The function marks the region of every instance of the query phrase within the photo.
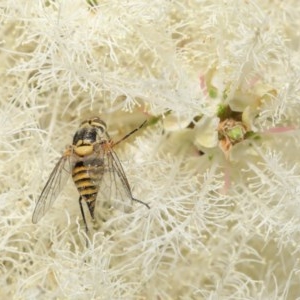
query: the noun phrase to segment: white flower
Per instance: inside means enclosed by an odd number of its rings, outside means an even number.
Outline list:
[[[299,298],[300,251],[299,242],[300,207],[299,198],[299,97],[300,93],[299,42],[298,32],[300,16],[298,1],[195,1],[160,1],[156,0],[106,1],[95,0],[27,1],[1,1],[0,9],[1,27],[0,169],[1,245],[1,299],[284,299]],[[31,223],[32,211],[50,172],[82,120],[99,114],[107,123],[111,137],[117,140],[148,119],[147,125],[115,148],[135,197],[150,204],[150,210],[135,204],[133,213],[129,214],[103,207],[94,225],[89,218],[91,246],[87,248],[77,192],[71,179],[45,217],[36,226]]]

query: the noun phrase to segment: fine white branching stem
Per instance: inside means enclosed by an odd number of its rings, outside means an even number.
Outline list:
[[[300,63],[299,46],[300,7],[298,1],[260,0],[122,1],[82,0],[14,1],[0,0],[0,92],[0,234],[0,299],[300,299],[300,138]],[[90,232],[85,232],[78,201],[79,195],[71,177],[44,217],[36,224],[32,224],[32,212],[52,170],[82,121],[98,115],[107,123],[109,135],[116,142],[146,121],[145,125],[114,148],[123,167],[134,198],[149,204],[150,209],[137,202],[132,202],[132,210],[127,213],[114,207],[112,199],[98,197],[94,221],[83,206]],[[106,188],[114,183],[106,182]]]

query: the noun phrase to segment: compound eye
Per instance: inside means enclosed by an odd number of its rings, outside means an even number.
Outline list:
[[[105,122],[100,119],[100,118],[97,117],[89,120],[89,125],[98,129],[103,133],[106,131],[106,126]]]
[[[105,126],[101,124],[100,126],[100,124],[96,127],[102,132],[100,133],[104,133],[106,131],[106,127]]]

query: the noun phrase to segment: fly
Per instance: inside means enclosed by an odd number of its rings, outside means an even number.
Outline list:
[[[133,197],[130,186],[122,166],[113,148],[132,134],[141,128],[147,121],[115,143],[111,139],[108,133],[106,124],[98,117],[94,117],[82,122],[79,128],[74,135],[72,145],[68,146],[64,153],[55,166],[36,204],[32,219],[32,223],[37,223],[46,213],[52,206],[59,193],[65,185],[70,174],[79,193],[79,204],[82,217],[84,222],[86,233],[88,233],[88,228],[82,204],[85,201],[92,219],[94,219],[95,205],[99,198],[105,197],[112,202],[114,207],[128,212],[131,208],[131,201],[139,202],[150,209],[148,204]]]

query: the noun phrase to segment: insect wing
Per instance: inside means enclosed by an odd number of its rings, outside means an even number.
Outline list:
[[[99,203],[104,200],[108,200],[111,205],[115,208],[119,210],[123,211],[127,213],[132,211],[132,200],[134,200],[131,191],[131,189],[122,166],[115,152],[111,148],[106,154],[104,158],[105,164],[104,162],[105,167],[103,176],[100,183],[98,196],[97,202]]]
[[[53,204],[55,200],[65,185],[69,177],[71,167],[69,157],[68,155],[63,155],[59,160],[51,173],[49,178],[39,198],[32,216],[32,222],[37,223],[45,214],[49,210]]]

